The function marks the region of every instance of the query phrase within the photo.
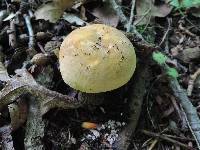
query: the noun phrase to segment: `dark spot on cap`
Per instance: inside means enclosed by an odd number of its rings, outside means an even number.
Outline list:
[[[125,57],[122,55],[120,61],[120,62],[124,60]]]
[[[102,46],[101,45],[101,44],[97,42],[96,41],[96,45]]]
[[[87,66],[86,69],[89,70],[90,68],[90,66]]]

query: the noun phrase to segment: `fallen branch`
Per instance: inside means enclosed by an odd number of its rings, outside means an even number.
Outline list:
[[[29,93],[33,96],[29,99],[29,108],[26,131],[25,140],[25,149],[29,150],[34,149],[43,149],[44,147],[43,142],[42,144],[42,139],[44,135],[44,127],[45,129],[44,123],[42,119],[42,116],[51,109],[54,108],[59,108],[68,109],[77,108],[83,105],[84,104],[84,100],[78,100],[72,97],[67,96],[54,91],[52,91],[36,83],[36,82],[32,76],[26,70],[22,69],[21,69],[17,71],[17,75],[9,80],[4,88],[0,92],[0,110],[2,110],[2,108],[15,101],[20,95]]]
[[[146,86],[147,88],[149,78],[148,61],[147,61],[143,63],[139,63],[139,64],[137,67],[136,72],[134,76],[133,83],[135,84],[131,85],[129,92],[130,93],[129,100],[129,107],[130,117],[128,125],[125,127],[119,135],[119,139],[116,143],[115,145],[117,150],[127,150],[129,147],[131,142],[131,138],[132,138],[136,127],[139,119],[142,107],[143,101],[146,91]]]
[[[64,109],[68,109],[77,108],[83,105],[84,102],[68,96],[48,89],[36,83],[33,77],[26,70],[22,69],[18,70],[18,74],[18,75],[9,80],[6,85],[0,92],[0,110],[4,107],[13,102],[14,102],[16,98],[23,94],[29,93],[34,96],[39,98],[40,99],[41,111],[41,115],[43,115],[51,109],[54,108],[59,107]],[[21,75],[21,78],[17,76]]]
[[[42,116],[40,110],[42,109],[39,102],[41,100],[32,96],[27,99],[29,99],[28,103],[29,107],[28,111],[26,127],[26,131],[25,135],[24,144],[26,150],[33,150],[31,149],[41,150],[45,149],[44,145],[42,141],[43,141],[45,126],[45,124],[42,118]]]
[[[175,69],[171,68],[165,63],[167,59],[167,57],[162,54],[158,52],[154,52],[153,54],[153,58],[162,68],[167,74],[169,77],[170,86],[176,97],[179,101],[178,101],[183,108],[184,112],[185,111],[188,122],[190,126],[191,134],[192,132],[195,139],[198,147],[198,149],[200,149],[200,120],[197,113],[196,109],[192,104],[187,95],[186,91],[182,89],[182,88],[179,84],[177,80],[178,74]]]

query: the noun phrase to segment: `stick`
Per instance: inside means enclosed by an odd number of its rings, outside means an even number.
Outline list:
[[[163,140],[165,140],[176,145],[178,145],[184,148],[191,150],[195,150],[195,149],[185,144],[170,138],[161,134],[156,133],[145,130],[142,130],[141,132],[149,136],[150,136],[162,139]]]
[[[129,93],[131,93],[129,99],[129,104],[130,118],[128,125],[125,127],[119,135],[119,139],[116,143],[115,145],[117,150],[126,150],[129,148],[131,140],[132,137],[138,122],[142,107],[143,101],[145,94],[145,89],[148,83],[149,74],[148,69],[148,61],[144,63],[141,63],[137,68],[136,72],[134,76],[134,83],[130,88]]]
[[[127,28],[126,32],[130,32],[131,30],[131,26],[133,21],[134,13],[135,4],[135,0],[132,0],[131,12],[128,24],[127,23]]]
[[[9,38],[9,44],[14,50],[17,46],[16,33],[15,23],[15,20],[13,19],[11,20],[10,21],[10,29],[8,30]]]
[[[178,101],[181,105],[186,114],[186,118],[188,121],[191,132],[193,135],[196,141],[198,147],[200,150],[200,120],[198,116],[196,108],[193,106],[187,95],[186,91],[182,89],[182,88],[179,84],[177,79],[178,75],[178,74],[175,69],[169,67],[166,63],[167,57],[161,53],[159,52],[155,52],[154,51],[153,56],[154,61],[156,61],[168,75],[169,77],[170,86],[172,90]]]
[[[29,40],[28,47],[29,45],[29,50],[28,51],[31,58],[33,56],[37,53],[34,48],[35,44],[34,32],[33,31],[30,18],[27,14],[24,14],[23,16],[25,20],[26,25],[28,30]]]

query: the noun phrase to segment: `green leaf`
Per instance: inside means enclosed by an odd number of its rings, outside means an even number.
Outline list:
[[[167,69],[167,75],[173,78],[177,78],[178,77],[178,73],[176,69],[169,67]]]
[[[153,60],[155,61],[160,65],[162,65],[166,62],[167,58],[165,55],[160,52],[153,52]]]
[[[196,7],[200,6],[200,0],[170,0],[170,4],[175,7],[180,9],[181,8],[187,8]]]

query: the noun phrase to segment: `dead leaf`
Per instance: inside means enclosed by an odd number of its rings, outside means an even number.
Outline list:
[[[77,25],[82,26],[88,23],[84,21],[74,14],[70,13],[64,13],[63,18],[65,20],[72,24],[75,23]]]
[[[17,15],[13,13],[10,14],[10,15],[6,17],[3,21],[8,21],[12,19]]]
[[[35,15],[36,19],[41,19],[48,20],[53,23],[55,23],[62,15],[65,9],[70,8],[73,4],[75,0],[54,0],[54,1],[50,3],[44,4],[36,10]]]
[[[163,118],[167,117],[173,113],[174,112],[174,108],[175,107],[171,106],[166,110],[164,111],[162,116]]]
[[[155,96],[157,97],[155,98],[157,103],[160,105],[162,105],[163,101],[164,101],[161,96],[157,95],[159,96]]]
[[[171,12],[172,8],[171,6],[167,4],[155,5],[154,4],[153,0],[137,0],[136,2],[136,6],[137,18],[135,22],[135,24],[140,25],[142,25],[150,23],[151,19],[153,19],[155,17],[165,17]]]
[[[41,19],[48,20],[53,23],[54,23],[62,16],[63,12],[63,10],[59,7],[56,5],[52,3],[50,3],[42,5],[40,8],[39,7],[35,13],[36,20],[37,19]]]
[[[63,10],[67,9],[65,8],[70,8],[74,3],[76,0],[53,0],[53,3],[58,6]]]
[[[185,63],[189,63],[196,60],[199,60],[200,56],[200,48],[199,47],[196,47],[192,48],[187,48],[182,51],[176,56],[177,58]]]
[[[190,9],[191,14],[196,17],[200,17],[200,7],[196,8],[194,8]]]
[[[6,18],[8,15],[8,11],[6,10],[1,10],[0,13],[0,22],[2,22],[4,18]]]
[[[118,25],[119,19],[118,15],[116,15],[116,14],[108,4],[104,4],[104,6],[95,8],[96,9],[93,9],[92,13],[95,17],[99,18],[98,19],[101,23],[115,27]]]

